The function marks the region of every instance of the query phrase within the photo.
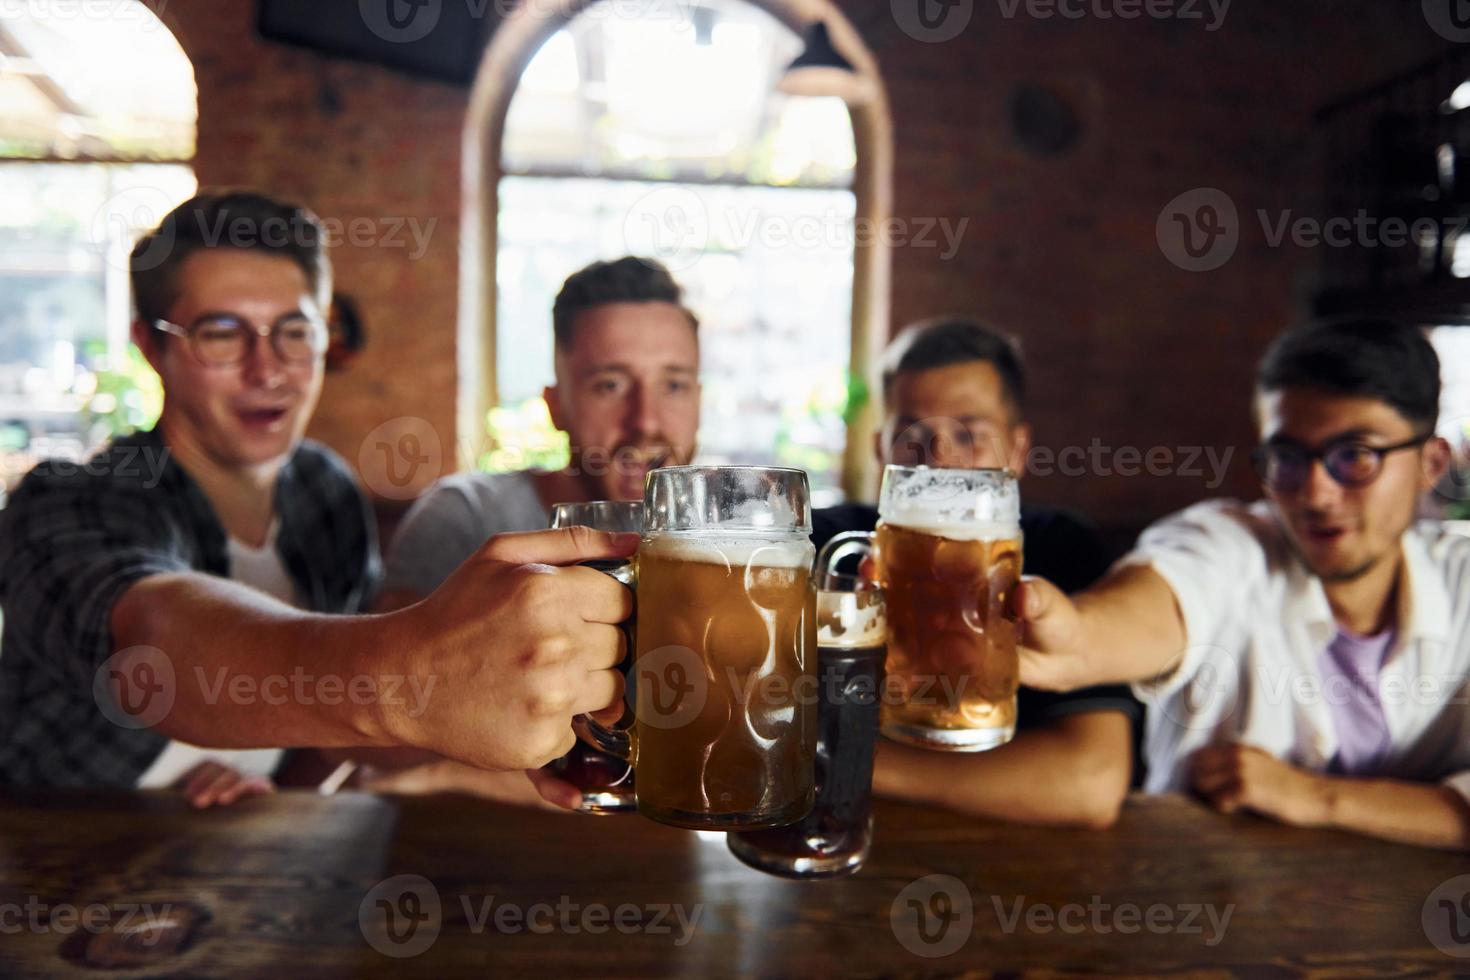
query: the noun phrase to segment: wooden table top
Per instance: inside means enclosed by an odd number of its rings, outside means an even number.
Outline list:
[[[1124,976],[1431,976],[1470,971],[1470,855],[1413,849],[1331,832],[1301,831],[1249,817],[1223,817],[1180,797],[1133,798],[1114,829],[1090,831],[1005,826],[880,800],[874,854],[857,876],[825,882],[793,882],[761,875],[734,860],[719,837],[666,828],[635,816],[595,817],[524,810],[453,797],[399,799],[281,793],[221,810],[194,812],[173,794],[46,793],[0,796],[0,976],[423,976],[759,976],[1062,975],[1095,972]],[[122,944],[144,960],[106,971],[87,966],[149,914],[178,926],[162,940],[146,929]]]

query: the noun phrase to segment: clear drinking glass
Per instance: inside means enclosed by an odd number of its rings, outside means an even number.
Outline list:
[[[810,811],[814,799],[813,768],[817,721],[815,686],[816,634],[807,477],[800,470],[739,466],[660,467],[649,474],[644,495],[645,529],[637,560],[638,625],[633,676],[635,722],[629,728],[608,728],[584,718],[577,731],[597,746],[635,765],[639,812],[662,823],[700,829],[752,829],[797,821]]]
[[[1007,743],[1014,735],[1019,678],[1018,625],[1012,596],[1023,568],[1019,486],[1013,472],[994,469],[949,469],[889,466],[885,470],[880,496],[878,525],[875,533],[853,532],[833,537],[816,563],[820,574],[855,552],[872,554],[877,580],[886,593],[889,629],[885,687],[882,700],[882,734],[896,741],[947,751],[980,751]]]
[[[627,762],[579,740],[564,756],[547,765],[547,769],[580,789],[583,795],[580,811],[597,814],[633,811],[637,808],[634,772]],[[573,503],[560,503],[553,506],[551,528],[585,526],[600,530],[642,532],[643,506],[641,501],[594,501]],[[633,584],[632,559],[588,560],[582,564],[602,570],[627,585]],[[628,634],[630,655],[618,668],[627,678],[636,625],[631,619],[624,627]]]

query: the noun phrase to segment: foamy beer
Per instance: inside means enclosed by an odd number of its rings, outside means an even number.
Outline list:
[[[817,701],[815,696],[816,627],[807,482],[803,471],[752,467],[664,467],[649,473],[645,493],[645,533],[636,559],[638,622],[632,682],[635,721],[631,729],[608,729],[594,723],[579,727],[579,734],[635,765],[638,811],[660,822],[691,828],[737,830],[780,825],[802,819],[813,807]]]
[[[855,551],[872,551],[876,578],[886,592],[889,632],[882,710],[882,734],[896,741],[947,751],[978,751],[1003,745],[1014,736],[1018,679],[1018,624],[1011,602],[1023,565],[1019,490],[1015,475],[1006,470],[963,470],[888,466],[883,477],[877,532],[841,534],[827,544],[817,568],[824,571]]]

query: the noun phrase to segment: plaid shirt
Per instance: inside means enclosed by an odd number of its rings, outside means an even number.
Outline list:
[[[169,740],[149,728],[124,727],[109,720],[94,697],[94,679],[114,651],[109,622],[113,606],[130,586],[149,575],[191,571],[229,577],[227,536],[203,492],[173,458],[157,430],[116,439],[85,463],[44,461],[29,473],[0,514],[0,602],[5,616],[0,648],[0,785],[131,788]],[[279,556],[310,610],[327,613],[352,613],[364,610],[380,575],[375,528],[365,500],[342,461],[322,446],[305,441],[282,468],[275,489]]]

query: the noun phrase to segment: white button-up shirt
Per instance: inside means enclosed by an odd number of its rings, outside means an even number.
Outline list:
[[[1173,670],[1133,688],[1149,708],[1146,726],[1147,790],[1157,792],[1187,788],[1189,756],[1204,746],[1232,741],[1254,746],[1298,767],[1324,772],[1339,748],[1331,707],[1357,695],[1341,676],[1324,685],[1318,658],[1337,630],[1322,583],[1291,551],[1271,504],[1210,500],[1152,525],[1122,564],[1148,564],[1168,582],[1178,602],[1186,629],[1186,650]],[[1377,775],[1409,781],[1445,783],[1470,800],[1470,538],[1445,532],[1437,524],[1424,524],[1405,533],[1394,643],[1378,675],[1378,694],[1393,743]]]

